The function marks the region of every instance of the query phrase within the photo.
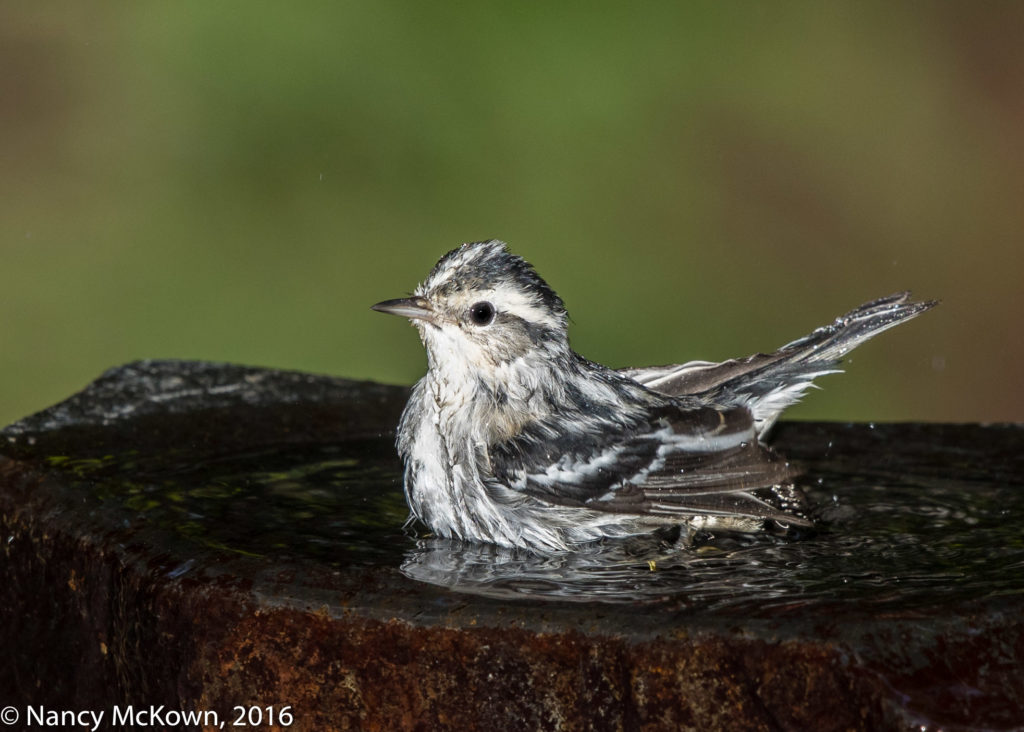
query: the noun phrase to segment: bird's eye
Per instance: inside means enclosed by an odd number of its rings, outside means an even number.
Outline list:
[[[470,319],[476,326],[484,326],[488,325],[493,321],[495,314],[495,308],[490,302],[482,301],[474,304],[470,307],[469,314]]]

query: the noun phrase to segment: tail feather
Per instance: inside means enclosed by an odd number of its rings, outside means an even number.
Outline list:
[[[838,318],[831,324],[818,328],[810,334],[783,346],[780,351],[794,354],[800,361],[837,363],[849,351],[870,338],[935,306],[937,301],[910,302],[910,291],[905,291],[871,301],[860,306]]]
[[[719,403],[743,404],[753,412],[759,435],[763,435],[775,422],[783,410],[800,400],[818,376],[841,372],[839,365],[848,352],[867,340],[935,306],[937,301],[910,302],[910,292],[901,292],[866,303],[807,335],[787,344],[775,352],[717,363],[693,362],[683,365],[622,370],[624,374],[653,390],[673,396],[689,395]]]

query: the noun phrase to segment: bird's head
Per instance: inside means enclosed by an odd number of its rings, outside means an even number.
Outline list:
[[[486,380],[521,359],[552,357],[567,350],[567,314],[561,299],[521,257],[509,253],[503,241],[492,240],[465,244],[443,256],[411,297],[385,301],[371,306],[376,310],[409,318],[418,329],[427,351],[431,368],[470,373]]]

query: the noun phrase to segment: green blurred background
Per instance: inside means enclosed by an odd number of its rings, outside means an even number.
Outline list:
[[[568,302],[576,350],[611,366],[719,359],[775,348],[872,297],[907,288],[943,306],[857,350],[844,377],[831,377],[792,417],[833,419],[1020,420],[1024,414],[1020,377],[1024,220],[1024,3],[627,4],[623,3],[133,3],[22,3],[0,4],[0,424],[69,396],[108,367],[141,357],[213,359],[411,384],[426,368],[422,347],[406,323],[369,311],[370,303],[408,293],[445,251],[463,241],[500,237],[531,261]]]

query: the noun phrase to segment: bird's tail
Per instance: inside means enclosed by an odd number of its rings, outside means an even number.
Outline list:
[[[936,301],[911,302],[909,292],[901,292],[866,303],[807,335],[784,346],[775,352],[720,363],[694,362],[679,366],[625,370],[625,374],[654,390],[674,396],[688,395],[719,403],[743,404],[753,412],[759,435],[763,435],[774,423],[785,409],[800,400],[818,376],[842,371],[838,366],[847,353],[865,341],[884,331],[918,315],[936,305]]]
[[[901,292],[866,303],[807,335],[784,346],[775,353],[771,361],[724,382],[721,387],[744,400],[755,415],[759,435],[768,430],[785,409],[800,400],[818,376],[841,371],[839,365],[848,352],[878,334],[918,315],[936,305],[936,301],[911,302],[909,292]]]

